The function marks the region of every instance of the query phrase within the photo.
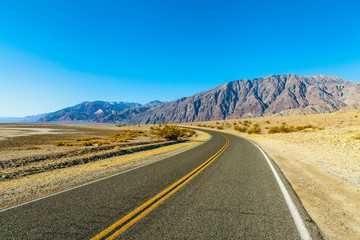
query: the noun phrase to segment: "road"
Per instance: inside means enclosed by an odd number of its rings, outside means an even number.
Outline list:
[[[317,226],[310,218],[302,206],[300,201],[283,175],[271,159],[267,159],[258,147],[249,141],[233,135],[209,131],[205,131],[212,135],[211,140],[199,146],[169,158],[81,187],[0,212],[0,239],[202,239],[304,239],[308,238],[321,239]],[[279,187],[283,183],[283,190]]]

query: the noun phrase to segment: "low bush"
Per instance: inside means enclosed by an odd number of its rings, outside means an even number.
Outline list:
[[[74,141],[89,141],[95,139],[100,139],[97,137],[82,137],[80,138],[74,139]]]
[[[222,126],[217,126],[217,129],[221,130],[225,128]]]
[[[283,122],[281,126],[277,126],[269,128],[268,132],[269,134],[282,133],[288,133],[301,131],[305,131],[306,129],[310,129],[310,128],[314,130],[321,130],[325,129],[323,128],[316,127],[310,124],[302,126],[295,126],[297,127],[291,126],[286,126],[286,123]]]
[[[243,123],[243,125],[251,125],[252,122],[248,120],[245,120]]]
[[[246,132],[248,128],[249,127],[240,127],[236,126],[235,125],[234,130],[241,132]]]
[[[151,130],[150,134],[155,136],[159,138],[162,138],[170,140],[178,140],[181,138],[188,136],[195,135],[196,133],[196,131],[188,129],[181,128],[174,125],[169,125],[166,123],[164,123],[162,127],[162,125],[157,126],[159,127],[155,127]]]
[[[360,140],[360,132],[357,133],[352,136],[352,139],[356,140]]]
[[[258,124],[256,124],[246,132],[249,134],[259,134],[261,131],[261,129]],[[255,126],[256,125],[258,126]]]
[[[28,147],[21,149],[24,150],[37,150],[41,148],[34,146],[30,147]]]

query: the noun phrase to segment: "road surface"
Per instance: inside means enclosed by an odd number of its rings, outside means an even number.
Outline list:
[[[281,172],[271,160],[266,158],[262,151],[254,144],[237,136],[210,131],[205,131],[212,135],[211,140],[199,146],[177,155],[130,171],[68,191],[0,212],[0,239],[310,239],[322,239],[316,225],[307,214],[293,190]]]

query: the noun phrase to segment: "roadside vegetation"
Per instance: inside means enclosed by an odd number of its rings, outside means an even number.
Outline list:
[[[97,137],[82,137],[74,139],[73,140],[72,142],[60,141],[55,142],[54,146],[83,146],[106,145],[111,143],[122,142],[127,142],[131,140],[140,136],[146,136],[146,132],[141,130],[123,130],[118,133],[110,136],[108,139],[104,139]]]
[[[254,134],[267,134],[288,133],[309,131],[324,130],[324,127],[320,127],[310,124],[294,126],[295,125],[288,125],[284,120],[283,122],[277,121],[273,123],[269,120],[262,120],[260,117],[259,119],[249,120],[226,120],[213,122],[209,121],[210,122],[197,123],[196,126],[201,127],[210,128],[214,128],[218,130],[228,130],[232,129],[236,131],[241,133]]]
[[[196,131],[194,130],[182,128],[174,125],[170,125],[166,123],[162,124],[161,124],[156,127],[154,127],[150,128],[150,134],[158,138],[161,138],[169,140],[178,140],[184,137],[191,136],[196,134]]]
[[[278,126],[272,127],[268,130],[268,134],[283,133],[290,133],[294,132],[305,131],[309,129],[316,130],[322,130],[325,128],[320,128],[312,125],[310,124],[302,126],[297,126],[295,127],[291,125],[292,126],[287,126],[285,122],[283,122],[281,126]]]

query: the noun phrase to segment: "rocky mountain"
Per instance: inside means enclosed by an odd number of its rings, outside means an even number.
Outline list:
[[[126,124],[149,124],[160,123],[166,121],[176,123],[198,121],[218,120],[239,118],[256,117],[275,114],[282,115],[309,113],[318,113],[333,112],[345,108],[360,109],[360,83],[346,81],[338,77],[321,75],[311,76],[301,76],[293,74],[284,74],[282,75],[273,75],[262,78],[240,80],[229,82],[218,87],[194,95],[189,97],[179,99],[136,114],[130,114],[127,118],[123,118],[120,122]]]
[[[71,107],[63,109],[47,115],[41,118],[38,122],[70,122],[74,121],[79,122],[88,122],[111,123],[120,121],[129,117],[130,116],[141,113],[154,107],[163,104],[162,102],[156,100],[149,103],[142,105],[138,103],[120,102],[111,102],[99,101],[91,102],[87,101]]]

